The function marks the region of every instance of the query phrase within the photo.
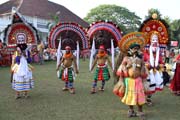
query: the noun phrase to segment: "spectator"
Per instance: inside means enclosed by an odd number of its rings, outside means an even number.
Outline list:
[[[37,48],[38,49],[39,61],[39,62],[41,66],[44,62],[43,58],[44,44],[42,40],[38,45]]]
[[[166,50],[165,53],[165,63],[169,63],[169,60],[170,54],[169,50]]]
[[[180,53],[176,58],[175,60],[176,64],[175,69],[175,73],[172,80],[171,81],[170,86],[170,90],[176,95],[180,96],[180,74],[179,76],[180,72]]]
[[[175,54],[174,49],[172,49],[170,53],[170,62],[171,64],[173,60],[175,56]]]
[[[32,51],[31,50],[32,54],[33,62],[38,63],[39,63],[39,58],[38,53],[37,46],[33,46]]]
[[[50,54],[48,48],[46,48],[44,49],[43,58],[45,60],[50,60]]]
[[[169,84],[170,76],[166,70],[166,66],[164,66],[164,68],[162,72],[163,82],[163,83],[165,87],[168,82]]]

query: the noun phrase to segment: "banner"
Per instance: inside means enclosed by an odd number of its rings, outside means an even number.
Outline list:
[[[171,41],[171,46],[173,47],[177,47],[178,45],[178,41]]]

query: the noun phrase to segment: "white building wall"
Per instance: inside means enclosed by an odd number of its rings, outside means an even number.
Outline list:
[[[40,40],[43,40],[45,43],[47,40],[47,39],[49,31],[48,26],[47,26],[49,22],[53,22],[52,21],[44,19],[39,18],[36,16],[32,17],[28,16],[24,16],[24,17],[27,21],[28,22],[32,24],[33,24],[34,27],[38,30],[39,34]]]
[[[39,18],[36,16],[33,17],[29,16],[23,16],[25,20],[29,23],[30,23],[38,30],[40,39],[44,41],[45,43],[47,40],[47,39],[49,31],[47,24],[50,22],[52,22],[52,21],[44,19]],[[0,34],[7,26],[7,25],[11,24],[11,15],[7,16],[1,16],[0,19]],[[0,39],[4,40],[3,39],[4,35],[3,33],[1,34],[0,35]]]
[[[6,16],[8,15],[4,16],[1,16],[0,19],[0,38],[3,42],[4,34],[4,30],[7,26],[8,25],[11,23],[11,16],[10,15]]]

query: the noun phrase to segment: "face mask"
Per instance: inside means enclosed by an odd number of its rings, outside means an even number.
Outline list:
[[[134,55],[137,55],[138,53],[138,51],[136,51],[135,50]]]
[[[66,53],[69,54],[71,52],[68,50],[66,50]]]
[[[104,53],[104,51],[100,51],[100,53]]]

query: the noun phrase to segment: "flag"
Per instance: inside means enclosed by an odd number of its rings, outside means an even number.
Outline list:
[[[77,63],[77,68],[79,71],[79,51],[80,53],[79,46],[79,42],[77,40],[77,51],[76,55]]]
[[[112,64],[112,68],[114,71],[114,55],[115,57],[114,53],[115,54],[114,50],[114,46],[113,39],[111,39],[111,55],[112,53],[111,58]]]
[[[89,70],[91,70],[92,66],[93,57],[95,53],[95,42],[93,38],[92,48],[91,49],[90,61],[89,66]]]
[[[59,65],[61,56],[62,56],[61,49],[61,38],[60,38],[58,47],[57,52],[57,67]]]

